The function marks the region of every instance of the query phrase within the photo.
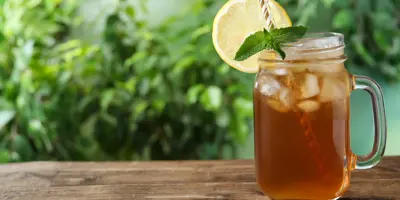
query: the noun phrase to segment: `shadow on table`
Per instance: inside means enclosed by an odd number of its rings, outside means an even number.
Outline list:
[[[343,197],[345,198],[340,198],[337,200],[395,200],[395,198],[389,197],[363,197],[353,198],[349,198]],[[261,190],[257,188],[256,193],[261,196],[264,196],[263,192],[261,192]]]
[[[367,197],[363,198],[341,198],[338,200],[394,200],[394,198],[382,197]]]

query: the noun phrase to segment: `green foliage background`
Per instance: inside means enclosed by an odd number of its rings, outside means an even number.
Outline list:
[[[212,46],[211,35],[212,21],[216,13],[225,1],[203,0],[193,1],[188,8],[167,19],[159,26],[149,26],[148,22],[137,17],[138,11],[145,12],[145,6],[134,6],[128,1],[116,1],[116,6],[105,19],[105,29],[91,30],[100,36],[94,42],[85,32],[91,26],[82,26],[87,19],[78,12],[84,1],[70,0],[10,0],[2,1],[0,18],[0,162],[15,162],[37,160],[106,160],[211,159],[236,158],[238,146],[244,143],[252,127],[252,102],[251,91],[254,74],[243,74],[232,69],[221,61]],[[350,70],[367,66],[369,71],[384,77],[389,81],[398,81],[400,77],[400,45],[399,14],[400,2],[393,0],[352,0],[280,0],[281,4],[287,9],[293,21],[326,31],[338,31],[346,35],[348,45],[349,65]],[[326,9],[326,18],[329,27],[313,26],[315,19],[323,19],[317,11]]]

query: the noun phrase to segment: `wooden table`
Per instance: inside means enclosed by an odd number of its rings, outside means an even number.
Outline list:
[[[256,188],[253,161],[249,160],[238,160],[236,161],[205,161],[141,162],[70,163],[50,162],[40,162],[0,165],[0,200],[128,200],[151,199],[224,199],[251,200],[267,200]],[[400,157],[385,157],[383,161],[373,169],[354,171],[352,175],[351,187],[346,195],[347,199],[400,199]]]

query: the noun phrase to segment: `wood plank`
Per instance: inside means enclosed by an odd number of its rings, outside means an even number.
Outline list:
[[[188,183],[166,184],[133,184],[111,185],[90,185],[78,186],[56,187],[33,187],[29,188],[23,187],[4,188],[0,189],[0,199],[17,199],[21,200],[44,199],[68,199],[91,199],[95,200],[112,199],[131,199],[134,197],[140,199],[263,199],[268,200],[258,191],[255,183],[226,182],[224,183]],[[380,181],[371,180],[369,181],[364,181],[360,184],[355,182],[349,191],[345,196],[349,198],[366,198],[375,197],[375,199],[399,199],[398,192],[399,181],[378,180]]]
[[[167,162],[163,161],[153,162],[105,162],[101,163],[91,162],[86,163],[56,162],[37,162],[0,165],[0,200],[12,200],[81,200],[85,199],[92,200],[98,200],[113,199],[117,200],[134,199],[236,199],[240,200],[255,199],[268,199],[259,192],[255,183],[254,165],[252,160],[232,160],[230,161],[179,161]],[[352,173],[351,186],[345,197],[356,199],[400,199],[400,157],[386,157],[377,167],[367,170],[357,170]]]

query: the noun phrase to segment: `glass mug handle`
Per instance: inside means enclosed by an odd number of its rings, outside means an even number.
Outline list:
[[[372,151],[368,155],[362,156],[356,155],[357,159],[355,165],[355,169],[367,169],[373,167],[378,164],[381,160],[384,154],[386,146],[387,133],[387,129],[385,109],[382,90],[378,83],[372,79],[368,77],[364,76],[353,75],[351,78],[353,85],[353,90],[363,90],[369,93],[371,97],[374,117],[374,125],[375,131],[374,142]]]

